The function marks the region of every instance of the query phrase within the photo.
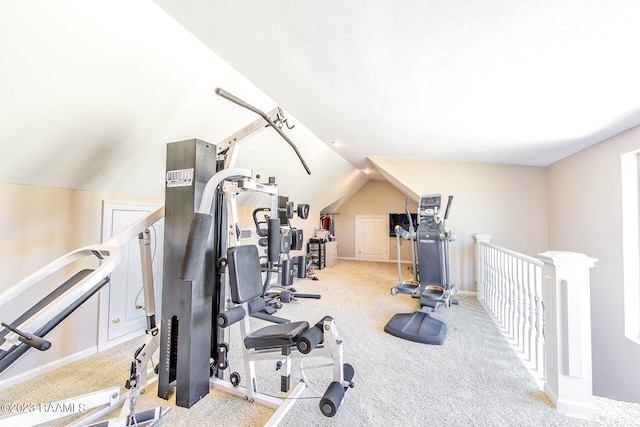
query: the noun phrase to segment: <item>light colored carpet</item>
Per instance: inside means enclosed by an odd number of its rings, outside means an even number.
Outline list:
[[[319,281],[303,280],[294,285],[300,292],[321,293],[322,300],[301,300],[285,306],[278,314],[293,320],[307,320],[312,324],[325,315],[334,316],[344,345],[345,361],[355,367],[355,388],[348,391],[343,405],[334,418],[325,418],[318,409],[319,398],[311,398],[308,390],[280,424],[286,426],[499,426],[640,426],[640,405],[614,401],[596,397],[597,419],[589,421],[571,418],[558,414],[474,296],[459,296],[460,305],[438,311],[434,316],[449,325],[444,345],[432,346],[399,339],[383,332],[384,325],[395,313],[416,311],[420,303],[407,295],[390,296],[390,288],[398,282],[396,264],[348,261],[341,260],[337,266],[316,272]],[[16,402],[52,401],[114,385],[122,386],[128,375],[130,357],[143,340],[135,340],[6,390],[2,395]],[[155,384],[138,401],[138,410],[162,405],[171,407],[170,412],[158,422],[158,426],[261,426],[268,420],[273,410],[214,389],[190,409],[177,407],[173,398],[167,401],[157,398]],[[258,364],[258,389],[265,394],[279,395],[279,374],[271,361]],[[234,324],[230,339],[232,351],[230,358],[231,370],[242,372],[239,349],[239,328]],[[293,378],[299,378],[299,372],[294,365]],[[264,323],[254,319],[256,326]]]

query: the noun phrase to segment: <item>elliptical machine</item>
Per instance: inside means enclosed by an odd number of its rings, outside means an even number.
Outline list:
[[[399,279],[398,284],[391,289],[391,294],[396,295],[398,293],[409,294],[416,298],[420,298],[421,307],[427,307],[434,310],[441,304],[449,306],[458,302],[453,297],[457,291],[457,286],[450,283],[449,264],[449,242],[455,241],[455,234],[445,225],[447,220],[453,196],[449,196],[445,214],[442,221],[438,215],[441,203],[441,195],[422,195],[420,202],[418,217],[419,227],[414,231],[413,221],[408,209],[408,197],[405,204],[410,226],[408,231],[396,225],[395,231],[398,242],[398,269]],[[412,254],[413,280],[402,280],[400,263],[400,238],[411,241]],[[415,249],[417,241],[418,262],[416,265]]]
[[[441,220],[438,214],[440,209],[441,195],[423,195],[420,200],[419,213],[419,225],[417,231],[418,257],[419,273],[421,289],[420,300],[421,307],[429,307],[435,310],[441,303],[447,307],[458,302],[453,296],[457,291],[457,286],[450,284],[449,263],[449,242],[455,241],[455,235],[446,226],[446,221],[448,217],[453,196],[449,196],[445,214]]]
[[[396,235],[396,239],[398,272],[398,284],[391,289],[391,294],[395,296],[397,293],[410,294],[415,297],[419,297],[420,283],[418,280],[418,273],[416,261],[416,250],[415,246],[416,234],[412,217],[409,208],[409,200],[408,196],[405,200],[405,210],[409,223],[409,229],[408,231],[404,229],[399,225],[395,226],[394,231]],[[402,280],[401,252],[400,248],[401,244],[401,238],[409,241],[411,250],[412,260],[412,268],[413,280]]]
[[[399,248],[399,239],[403,238],[410,241],[412,245],[412,251],[414,279],[419,278],[418,281],[402,281],[399,276],[399,283],[390,290],[392,295],[399,293],[408,294],[420,299],[421,312],[407,313],[396,314],[385,327],[386,332],[408,340],[430,344],[442,344],[446,335],[446,324],[429,316],[429,313],[434,311],[441,305],[448,307],[452,304],[458,304],[457,300],[453,297],[457,291],[457,286],[450,283],[449,266],[449,242],[455,241],[455,234],[445,226],[448,216],[453,196],[449,196],[445,213],[442,219],[438,215],[441,204],[441,195],[436,194],[421,195],[418,213],[418,229],[413,232],[413,224],[408,209],[408,199],[406,204],[406,208],[410,223],[410,231],[405,230],[400,227],[395,228]],[[418,263],[416,264],[413,249],[417,242]],[[399,272],[400,276],[400,258],[398,254]]]

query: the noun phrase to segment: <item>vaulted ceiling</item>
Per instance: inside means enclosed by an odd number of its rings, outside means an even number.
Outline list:
[[[331,147],[359,169],[371,168],[368,156],[540,165],[546,165],[640,123],[640,57],[637,53],[640,36],[640,2],[634,0],[462,1],[440,0],[334,0],[312,1],[288,0],[268,1],[154,0],[191,33],[296,117],[326,144],[337,140],[343,145]]]

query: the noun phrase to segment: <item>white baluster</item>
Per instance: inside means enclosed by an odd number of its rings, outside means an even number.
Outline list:
[[[543,375],[544,371],[544,303],[542,297],[542,268],[540,267],[535,269],[535,289],[534,293],[535,305],[535,317],[536,339],[535,343],[536,347],[536,370]]]
[[[515,329],[516,333],[516,345],[521,355],[523,351],[523,330],[522,330],[524,321],[523,320],[523,291],[522,268],[524,261],[521,259],[517,258],[515,267],[516,267],[515,275],[516,289],[516,294],[517,298],[516,303],[516,325]]]
[[[528,262],[523,264],[522,274],[523,284],[523,297],[522,295],[523,305],[522,310],[523,316],[522,335],[523,347],[522,352],[526,361],[531,362],[531,335],[532,328],[530,318],[530,309],[531,287],[530,272],[532,268],[532,264]]]

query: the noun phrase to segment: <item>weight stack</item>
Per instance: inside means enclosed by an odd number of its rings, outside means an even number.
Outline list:
[[[211,259],[213,251],[213,232],[209,231],[206,255],[202,274],[194,281],[181,280],[179,277],[193,215],[198,211],[204,188],[207,182],[216,172],[216,146],[197,139],[167,144],[165,195],[165,220],[160,354],[158,386],[158,397],[169,399],[169,385],[175,381],[176,401],[177,406],[189,408],[209,392],[210,362],[212,323],[212,305],[217,291],[212,272],[215,267]]]

